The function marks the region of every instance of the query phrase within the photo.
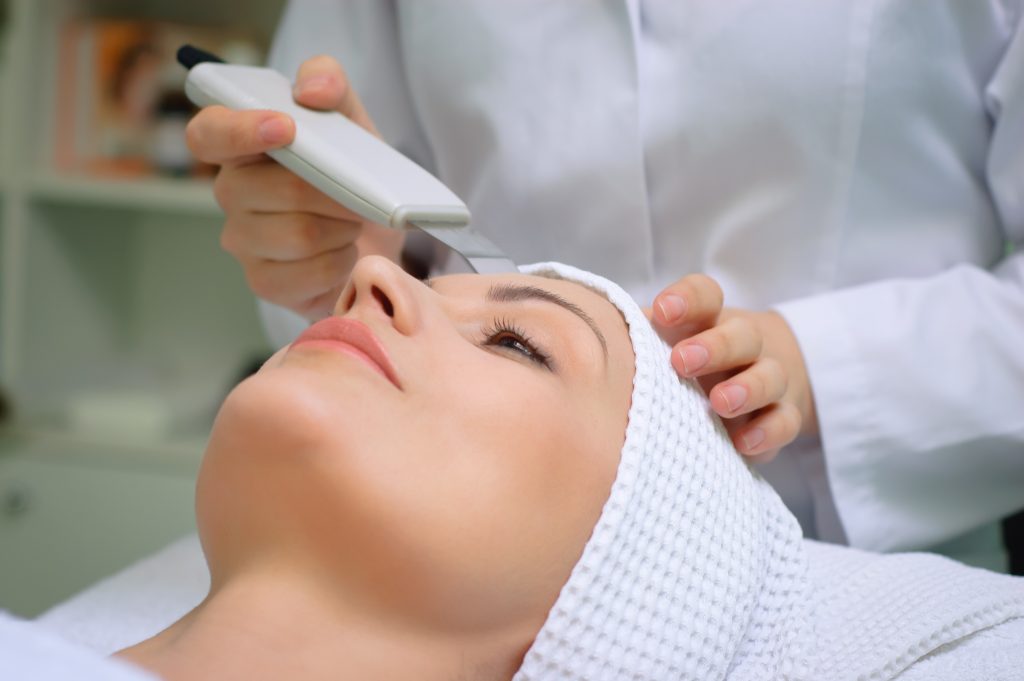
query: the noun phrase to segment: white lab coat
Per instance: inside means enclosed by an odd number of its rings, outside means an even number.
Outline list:
[[[306,57],[323,52],[339,58],[385,138],[443,179],[470,206],[476,226],[521,263],[553,259],[590,269],[620,282],[643,303],[685,273],[704,271],[722,284],[727,306],[780,310],[794,330],[809,368],[821,427],[821,439],[796,442],[768,472],[811,536],[881,551],[930,547],[984,527],[1024,506],[1024,32],[1018,0],[700,2],[625,0],[607,2],[292,0],[283,17],[270,62],[291,76]],[[302,328],[265,305],[269,329],[280,343]]]

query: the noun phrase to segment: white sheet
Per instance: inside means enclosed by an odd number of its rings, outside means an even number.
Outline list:
[[[71,678],[77,681],[158,681],[157,677],[142,669],[124,661],[104,658],[91,649],[71,643],[45,629],[36,623],[11,617],[0,610],[0,679],[40,681],[66,681]]]
[[[105,579],[43,614],[36,622],[38,626],[71,642],[105,655],[150,637],[168,626],[201,602],[208,590],[208,574],[197,537],[191,535]],[[962,681],[1007,681],[1024,679],[1024,618],[1018,618],[981,631],[943,646],[927,654],[897,677],[898,681],[935,681],[947,679]],[[815,552],[830,554],[849,551],[851,567],[865,555],[852,550],[814,545]]]
[[[69,641],[79,644],[106,655],[150,637],[170,625],[202,601],[209,589],[209,576],[197,535],[191,534],[94,585],[42,614],[36,621],[45,628]]]

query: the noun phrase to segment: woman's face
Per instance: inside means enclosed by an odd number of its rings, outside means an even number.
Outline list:
[[[539,627],[583,549],[614,481],[626,425],[634,363],[626,327],[617,309],[602,296],[572,282],[522,275],[442,277],[425,286],[385,259],[372,257],[359,261],[332,317],[274,356],[259,373],[239,385],[224,402],[214,427],[197,487],[197,515],[214,587],[258,559],[299,564],[348,598],[436,626],[480,628],[517,622]]]

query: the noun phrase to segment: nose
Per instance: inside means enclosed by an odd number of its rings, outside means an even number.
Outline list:
[[[369,315],[376,315],[388,318],[395,329],[404,335],[412,335],[420,327],[420,303],[417,294],[422,285],[399,266],[383,256],[367,256],[358,260],[353,269],[348,283],[339,298],[334,314],[342,315],[354,309]]]

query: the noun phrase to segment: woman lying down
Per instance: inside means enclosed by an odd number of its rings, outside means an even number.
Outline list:
[[[1024,668],[1024,580],[967,568],[935,556],[912,554],[885,557],[802,541],[797,523],[771,489],[747,469],[695,384],[680,381],[667,360],[668,351],[627,293],[597,276],[556,264],[533,266],[530,275],[442,277],[425,286],[382,258],[360,261],[333,317],[318,323],[230,394],[216,420],[197,485],[197,524],[212,582],[204,602],[163,632],[117,654],[132,678],[147,671],[163,679],[653,680],[698,679],[1004,679]]]

